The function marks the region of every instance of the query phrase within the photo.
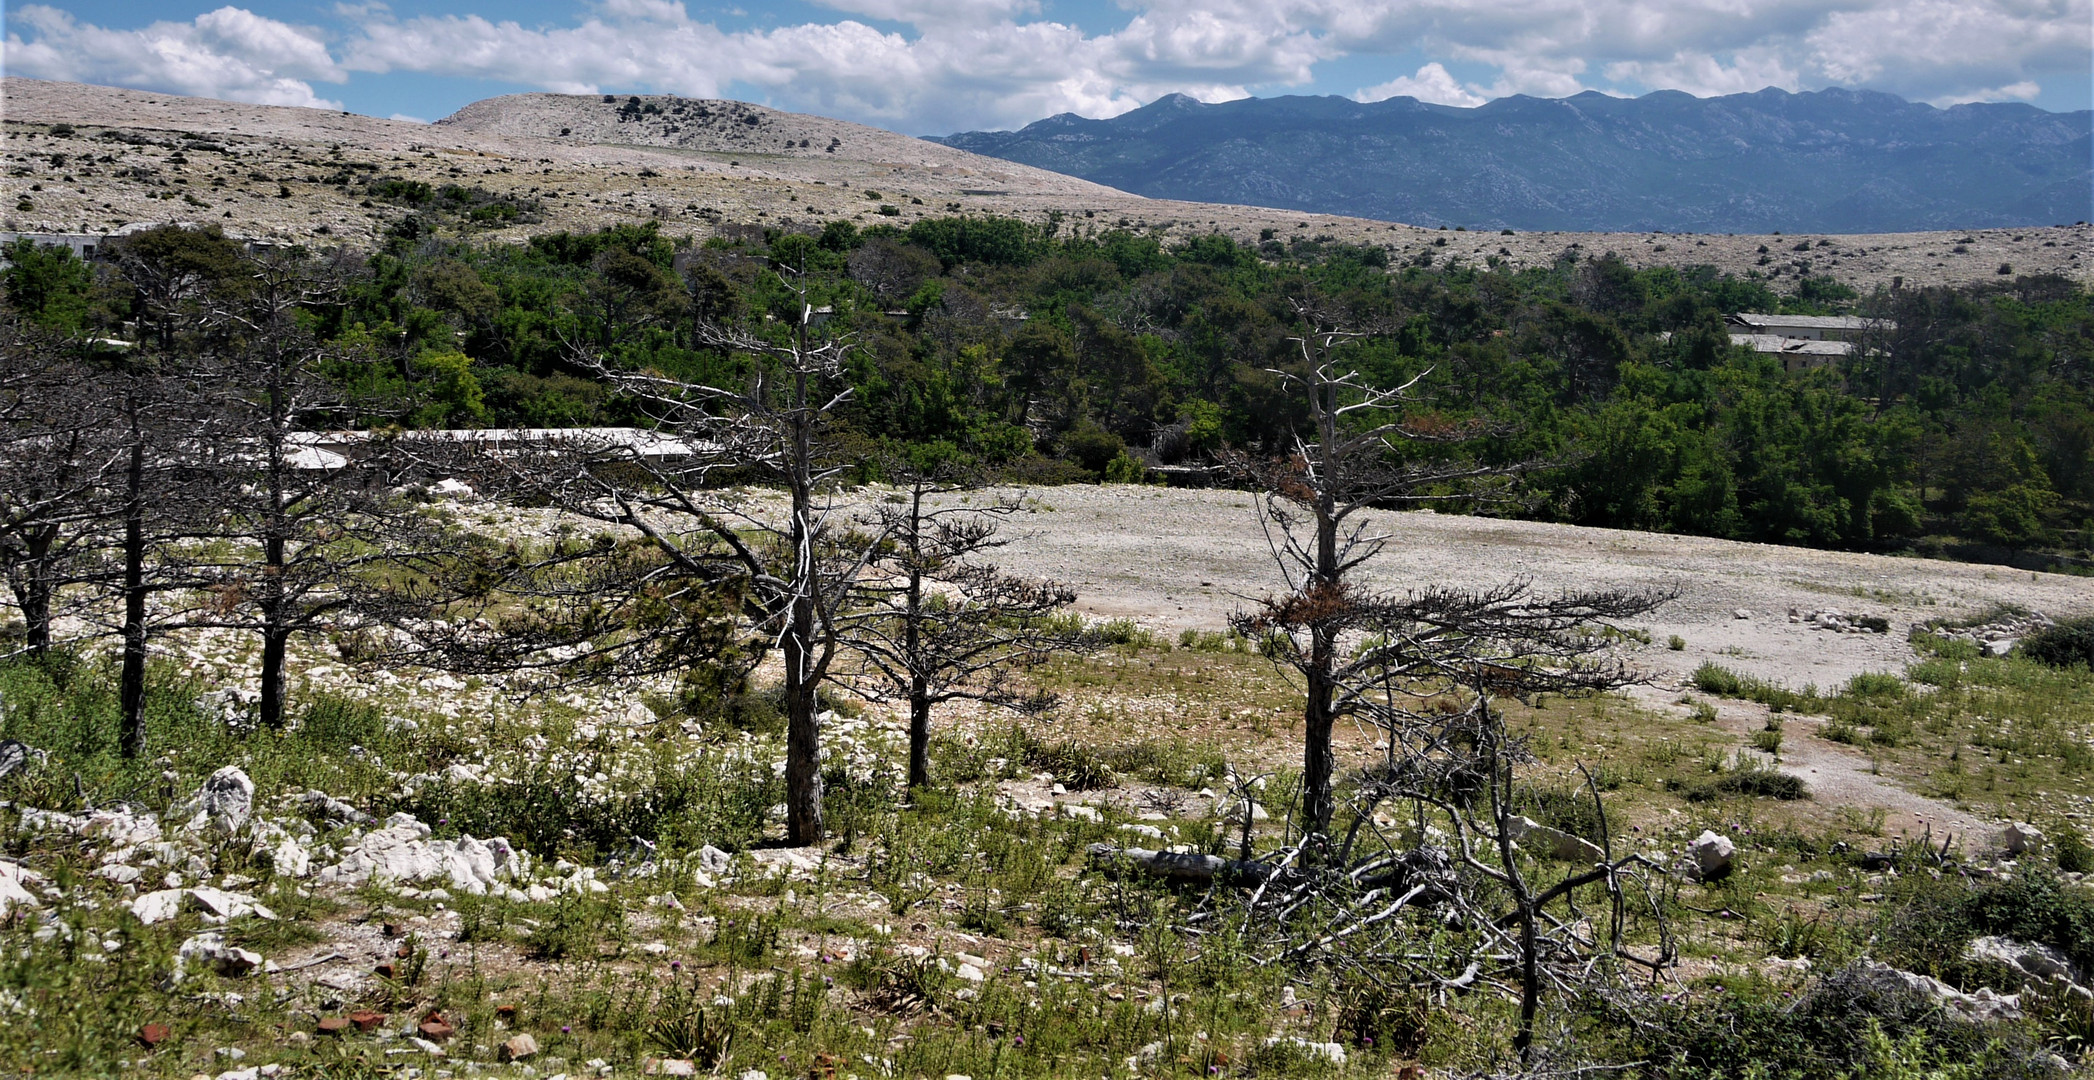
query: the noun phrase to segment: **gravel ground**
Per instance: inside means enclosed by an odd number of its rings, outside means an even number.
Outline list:
[[[1366,581],[1388,590],[1429,585],[1480,586],[1526,576],[1539,588],[1677,586],[1682,596],[1646,623],[1659,643],[1675,633],[1687,641],[1685,650],[1650,649],[1642,661],[1662,677],[1681,678],[1705,660],[1798,687],[1811,682],[1828,689],[1861,671],[1899,670],[1914,655],[1904,639],[1909,624],[1931,618],[1975,616],[1999,604],[2019,604],[2054,616],[2094,613],[2094,579],[1942,561],[1805,549],[1690,537],[1417,512],[1373,514],[1369,527],[1389,535],[1388,548],[1366,568]],[[1067,580],[1080,591],[1079,607],[1098,616],[1131,617],[1160,632],[1222,628],[1229,613],[1282,586],[1246,493],[1109,486],[1066,486],[1032,492],[1040,511],[1021,518],[1002,560],[1012,570]],[[1890,634],[1833,634],[1787,620],[1791,607],[1806,613],[1826,608],[1889,619]]]
[[[1370,526],[1389,535],[1388,549],[1366,568],[1365,579],[1376,587],[1481,586],[1526,576],[1539,588],[1677,586],[1681,596],[1645,623],[1655,640],[1633,658],[1652,678],[1629,695],[1646,708],[1674,711],[1683,679],[1705,660],[1794,687],[1834,688],[1861,671],[1901,671],[1915,656],[1904,637],[1910,624],[1930,618],[1971,618],[2001,604],[2019,604],[2057,617],[2094,613],[2094,579],[2020,571],[2005,567],[1772,546],[1709,539],[1416,512],[1373,514]],[[1013,523],[1001,562],[1011,571],[1067,580],[1079,591],[1078,608],[1099,617],[1127,617],[1171,638],[1184,628],[1221,629],[1229,615],[1282,585],[1246,495],[1239,492],[1074,485],[1031,492],[1037,511]],[[1867,754],[1814,736],[1822,718],[1792,717],[1780,765],[1806,780],[1819,809],[1882,808],[1891,834],[1987,835],[1995,823],[1907,790],[1879,773]],[[1889,620],[1888,634],[1834,634],[1789,621],[1791,607],[1806,614],[1827,608]],[[1768,718],[1764,705],[1721,700],[1717,724],[1744,740]],[[1687,642],[1680,652],[1664,647],[1671,634]]]

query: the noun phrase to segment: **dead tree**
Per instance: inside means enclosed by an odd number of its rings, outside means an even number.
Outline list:
[[[577,575],[606,574],[624,590],[651,590],[659,602],[629,607],[608,602],[588,611],[582,597],[546,602],[536,623],[511,619],[505,624],[531,631],[514,649],[547,658],[560,654],[532,643],[589,640],[588,658],[604,670],[658,670],[676,654],[687,664],[704,653],[665,651],[649,637],[664,632],[711,651],[708,665],[727,651],[747,664],[774,647],[783,661],[787,743],[787,832],[793,844],[814,844],[824,837],[818,696],[839,650],[851,592],[877,549],[878,537],[860,535],[834,499],[835,479],[848,463],[829,446],[829,417],[850,397],[843,370],[849,340],[820,336],[802,285],[788,280],[802,302],[785,328],[701,325],[700,340],[743,365],[747,377],[738,385],[716,385],[620,368],[584,353],[581,362],[649,417],[654,427],[538,442],[485,443],[470,460],[454,458],[447,469],[473,477],[484,492],[545,502],[569,513],[630,532],[539,552],[512,552],[501,588],[535,582],[565,588]],[[579,637],[582,625],[612,631],[611,614],[619,611],[661,621],[591,638]],[[442,647],[456,654],[495,647],[486,633],[464,633]],[[730,643],[714,617],[724,604],[741,616],[744,635]],[[772,485],[778,497],[726,488],[729,480]],[[613,562],[587,571],[579,564],[594,555]],[[689,608],[689,620],[661,614]]]
[[[9,320],[0,343],[0,566],[24,623],[23,647],[34,656],[48,653],[55,644],[54,624],[67,597],[84,600],[84,592],[68,587],[87,584],[96,574],[89,556],[102,536],[98,530],[108,516],[107,494],[121,458],[111,438],[115,423],[104,372],[83,355],[80,344]]]
[[[171,556],[174,546],[211,535],[219,517],[206,471],[198,466],[224,434],[208,406],[201,370],[183,358],[141,345],[110,361],[109,373],[117,466],[105,497],[115,532],[105,556],[104,580],[112,583],[122,611],[113,629],[121,642],[119,697],[122,755],[133,758],[144,756],[147,737],[145,718],[146,669],[151,638],[177,619],[169,612],[151,610],[151,597],[192,589],[198,582],[182,574],[180,560]]]
[[[1307,838],[1265,859],[1264,883],[1246,900],[1242,930],[1265,939],[1273,961],[1331,964],[1378,983],[1436,991],[1496,987],[1520,1005],[1514,1048],[1530,1064],[1543,994],[1591,986],[1627,965],[1666,966],[1674,957],[1654,879],[1664,869],[1636,853],[1614,850],[1601,792],[1579,765],[1598,825],[1591,836],[1577,836],[1521,815],[1522,771],[1536,759],[1508,727],[1500,702],[1614,690],[1638,678],[1615,652],[1621,621],[1646,614],[1677,594],[1669,591],[1589,591],[1542,597],[1520,580],[1483,590],[1434,588],[1396,596],[1357,594],[1346,598],[1350,625],[1362,630],[1336,698],[1343,711],[1384,736],[1383,759],[1359,775],[1346,829],[1319,866]],[[1627,937],[1637,920],[1647,920],[1658,940],[1654,956],[1631,951]],[[1458,947],[1420,941],[1448,928],[1459,937]]]
[[[1025,685],[1018,676],[1058,654],[1089,647],[1087,635],[1051,618],[1075,601],[1074,591],[1057,583],[1016,578],[979,559],[1008,542],[999,535],[998,521],[1022,511],[1020,500],[1008,496],[980,506],[936,502],[943,497],[982,488],[962,467],[946,464],[926,467],[902,466],[903,490],[873,510],[871,527],[890,539],[874,566],[888,574],[885,581],[869,581],[858,590],[866,604],[851,618],[848,639],[872,680],[854,683],[871,697],[901,696],[910,707],[909,786],[916,789],[930,786],[929,740],[932,710],[953,700],[973,700],[1036,714],[1052,704],[1053,698]]]
[[[188,574],[207,595],[184,619],[184,626],[250,630],[260,638],[258,720],[272,730],[285,724],[288,646],[295,636],[332,629],[370,591],[369,574],[405,564],[432,547],[432,536],[385,488],[384,442],[369,438],[351,454],[316,446],[311,434],[324,426],[343,427],[379,403],[346,401],[322,371],[324,364],[345,368],[356,362],[313,337],[300,323],[300,312],[335,300],[341,275],[335,268],[285,257],[242,258],[241,288],[209,302],[205,315],[208,344],[198,361],[221,437],[196,449],[194,467],[209,474],[219,515],[214,532],[243,545],[224,559],[186,559]]]
[[[1358,675],[1356,664],[1342,653],[1340,639],[1360,627],[1361,611],[1353,601],[1355,572],[1383,549],[1390,536],[1371,532],[1363,517],[1368,510],[1472,503],[1502,494],[1503,483],[1531,466],[1479,463],[1444,451],[1487,433],[1479,424],[1453,424],[1419,410],[1412,394],[1424,373],[1393,387],[1376,387],[1351,365],[1347,347],[1367,335],[1338,327],[1335,319],[1307,305],[1297,305],[1305,330],[1294,339],[1302,358],[1297,369],[1273,371],[1307,406],[1309,429],[1297,433],[1289,453],[1270,459],[1239,453],[1224,456],[1232,471],[1261,493],[1257,502],[1260,524],[1288,591],[1233,619],[1237,629],[1266,637],[1270,654],[1300,675],[1304,685],[1302,829],[1311,836],[1328,832],[1335,807],[1332,732],[1347,711],[1339,689]]]

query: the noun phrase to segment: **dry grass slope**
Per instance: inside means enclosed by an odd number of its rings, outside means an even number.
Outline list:
[[[996,214],[1084,229],[1129,228],[1178,237],[1220,231],[1242,242],[1303,237],[1386,247],[1394,257],[1537,266],[1571,249],[1591,256],[1613,250],[1636,265],[1713,265],[1730,272],[1810,269],[1867,288],[1901,278],[1910,285],[1998,280],[2002,266],[2017,274],[2054,272],[2094,281],[2094,226],[1850,236],[1744,236],[1539,232],[1510,235],[1429,230],[1402,224],[1269,209],[1144,199],[1091,183],[862,126],[740,103],[655,96],[638,99],[536,94],[491,98],[429,125],[318,110],[248,105],[111,88],[10,78],[4,80],[7,167],[0,225],[14,231],[99,232],[139,223],[218,223],[237,235],[373,243],[404,210],[366,197],[371,179],[459,185],[540,207],[530,223],[488,223],[495,238],[653,221],[668,235],[703,240],[732,225],[819,228],[828,221],[899,224],[947,214]]]

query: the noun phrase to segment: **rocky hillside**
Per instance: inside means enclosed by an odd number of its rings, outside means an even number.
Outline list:
[[[1826,272],[1865,289],[1900,277],[1913,284],[1995,280],[2004,264],[2014,273],[2060,272],[2085,280],[2094,274],[2094,232],[2082,227],[1802,236],[1581,233],[1553,231],[1463,232],[1356,216],[1149,198],[1061,174],[854,124],[724,101],[532,94],[480,101],[433,125],[318,110],[252,105],[11,77],[2,82],[9,169],[0,184],[0,231],[95,234],[168,221],[220,224],[236,235],[371,245],[418,213],[427,227],[498,239],[651,221],[672,237],[704,238],[747,227],[818,230],[836,219],[867,227],[956,214],[1012,216],[1076,231],[1121,228],[1173,237],[1219,232],[1245,243],[1298,238],[1382,247],[1397,261],[1424,256],[1517,267],[1546,264],[1566,252],[1618,252],[1635,265],[1712,265],[1728,272]],[[420,184],[433,195],[455,188],[457,214],[435,215],[402,199]]]
[[[1253,98],[1208,106],[1178,94],[1108,121],[1061,114],[1014,132],[971,132],[945,138],[948,145],[1055,170],[1152,197],[1251,204],[1433,224],[1564,230],[1739,232],[1871,232],[2047,225],[2094,219],[2094,173],[2089,172],[2091,111],[2055,114],[2018,104],[1976,104],[1940,109],[1879,93],[1835,90],[1797,94],[1771,89],[1704,100],[1671,90],[1626,100],[1589,92],[1561,101],[1514,96],[1469,109],[1430,104],[1405,97],[1367,104],[1336,97]]]

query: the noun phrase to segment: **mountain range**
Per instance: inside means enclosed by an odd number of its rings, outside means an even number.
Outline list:
[[[2094,219],[2094,111],[2051,113],[2023,104],[1969,104],[1940,108],[1877,92],[1836,89],[1802,93],[1770,90],[1704,99],[1673,90],[1624,99],[1591,92],[1561,99],[1511,96],[1468,109],[1402,97],[1367,104],[1341,97],[1247,98],[1213,105],[1175,94],[1108,120],[1061,114],[1009,132],[969,132],[933,139],[952,147],[1048,169],[1154,198],[1242,204],[1433,225],[1558,230],[1737,232],[1806,231],[1855,233],[2048,225]]]

